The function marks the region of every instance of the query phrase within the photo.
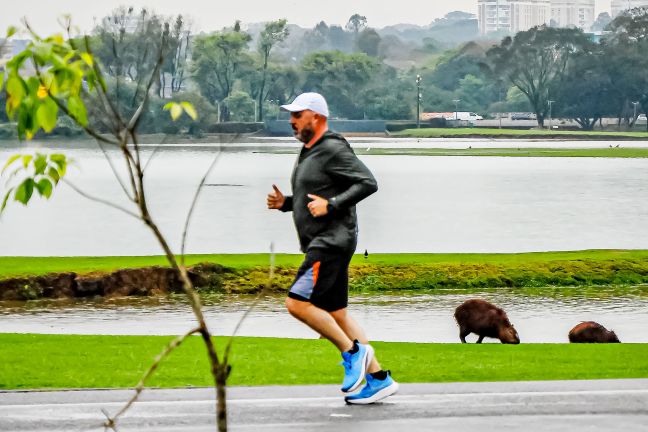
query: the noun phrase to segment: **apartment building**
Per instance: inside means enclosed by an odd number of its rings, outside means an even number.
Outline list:
[[[595,0],[551,0],[551,11],[552,19],[559,27],[578,27],[588,31],[596,19],[595,10]]]
[[[486,34],[499,31],[515,33],[519,31],[527,30],[532,27],[553,22],[560,27],[578,27],[588,31],[596,19],[595,10],[595,0],[478,0],[478,17],[480,34]],[[633,3],[648,3],[648,0],[629,0]],[[616,1],[628,3],[628,0],[614,0]]]
[[[512,32],[513,33],[520,31],[527,30],[532,27],[544,24],[549,24],[551,17],[551,0],[478,0],[478,13],[479,29],[481,34],[485,34],[500,31]]]

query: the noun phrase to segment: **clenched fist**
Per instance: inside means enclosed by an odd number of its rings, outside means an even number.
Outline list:
[[[267,205],[268,209],[281,209],[285,202],[285,197],[276,185],[272,184],[273,191],[267,195]]]

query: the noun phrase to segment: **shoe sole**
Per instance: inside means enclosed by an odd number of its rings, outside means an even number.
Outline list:
[[[354,400],[345,398],[345,402],[348,404],[366,405],[375,403],[397,393],[399,386],[397,382],[393,382],[391,385],[381,390],[369,398],[361,399]]]
[[[363,365],[362,372],[357,381],[350,388],[346,390],[341,390],[345,393],[349,393],[355,391],[361,384],[365,378],[366,372],[369,367],[372,360],[374,356],[374,349],[369,345],[367,345],[367,349],[364,356],[363,361]]]

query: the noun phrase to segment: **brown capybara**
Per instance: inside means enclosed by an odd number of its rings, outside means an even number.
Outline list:
[[[460,338],[462,343],[466,343],[465,337],[472,332],[480,336],[476,343],[482,343],[484,337],[498,338],[502,343],[509,344],[519,344],[520,340],[517,332],[506,315],[505,311],[486,301],[478,299],[472,299],[466,301],[456,308],[454,315],[460,329]]]
[[[614,331],[610,331],[600,324],[592,321],[582,322],[571,329],[568,335],[570,343],[621,343]]]

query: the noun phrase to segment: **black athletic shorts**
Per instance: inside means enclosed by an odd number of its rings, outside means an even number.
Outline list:
[[[348,251],[325,249],[312,249],[306,252],[305,259],[298,270],[295,280],[290,289],[288,296],[297,300],[309,302],[322,309],[331,312],[348,307],[348,269],[350,261],[353,255],[353,251]]]

